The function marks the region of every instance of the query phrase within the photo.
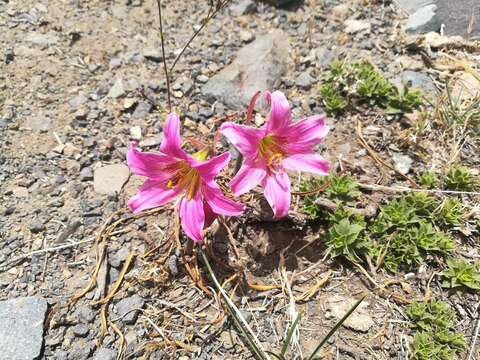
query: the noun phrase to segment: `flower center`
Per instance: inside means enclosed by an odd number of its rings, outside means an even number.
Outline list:
[[[191,200],[196,194],[200,187],[201,181],[200,176],[197,170],[191,167],[187,162],[182,160],[177,165],[178,170],[172,178],[168,180],[167,185],[168,188],[172,188],[179,187],[185,190],[188,199]]]
[[[259,145],[258,149],[261,156],[266,162],[268,166],[273,170],[277,169],[281,164],[282,159],[284,158],[285,152],[282,148],[280,139],[272,135],[267,135],[261,139]]]

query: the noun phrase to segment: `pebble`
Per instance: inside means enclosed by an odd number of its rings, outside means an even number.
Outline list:
[[[394,164],[394,168],[402,174],[405,175],[409,172],[413,163],[413,161],[411,157],[407,155],[397,153],[393,153],[392,157]]]
[[[136,294],[129,297],[123,299],[118,302],[115,306],[117,310],[119,317],[122,317],[122,322],[128,325],[134,324],[136,321],[139,313],[139,309],[143,308],[144,304],[144,300],[138,295]]]
[[[117,356],[117,352],[111,349],[101,347],[97,352],[96,352],[93,358],[93,360],[115,360]]]
[[[204,75],[201,75],[197,76],[196,80],[201,83],[205,83],[210,79],[206,76]]]
[[[142,139],[142,130],[140,126],[134,126],[130,128],[130,137],[132,140],[136,140],[138,141]]]
[[[163,135],[161,134],[157,134],[159,135],[151,136],[147,137],[140,141],[140,146],[144,147],[148,147],[160,145],[163,139]]]
[[[124,184],[128,181],[130,174],[129,168],[123,164],[113,164],[111,165],[107,165],[100,168],[95,169],[94,174],[94,189],[96,193],[110,195],[119,194]]]
[[[303,89],[310,89],[311,86],[314,80],[310,75],[308,72],[303,72],[296,78],[295,83],[295,85]]]
[[[345,326],[353,330],[365,333],[374,325],[373,317],[369,312],[367,307],[368,303],[364,300],[343,324]],[[345,297],[341,295],[332,295],[326,302],[330,314],[330,318],[341,319],[351,308],[357,300],[353,298]]]
[[[145,118],[148,113],[152,110],[152,106],[150,102],[146,101],[140,101],[136,107],[132,115],[132,119],[141,119]]]
[[[88,335],[89,331],[89,327],[83,324],[79,324],[77,325],[76,325],[71,328],[74,335],[78,337],[85,337]]]
[[[123,80],[121,79],[117,79],[114,84],[110,89],[108,93],[108,97],[115,99],[123,96],[124,94],[125,96],[126,91]]]
[[[410,15],[405,25],[405,31],[409,33],[424,33],[432,31],[439,31],[441,24],[441,22],[436,14],[437,6],[433,4],[427,5],[417,10],[417,11]]]
[[[239,36],[241,41],[245,43],[248,43],[254,40],[255,38],[254,34],[252,32],[244,30],[241,30]]]
[[[231,4],[229,9],[231,14],[234,16],[240,16],[248,14],[254,12],[256,9],[256,5],[254,1],[252,0],[242,0],[234,2]]]
[[[345,24],[345,32],[349,34],[354,34],[360,32],[366,31],[370,32],[371,28],[371,23],[367,21],[362,20],[358,20],[350,19],[345,21],[344,26]]]
[[[29,225],[29,229],[32,234],[34,234],[42,232],[45,230],[45,225],[41,222],[37,220],[35,220]]]
[[[39,132],[46,132],[52,128],[52,122],[50,118],[46,117],[36,116],[38,117],[33,117],[29,118],[24,122],[23,127],[23,128]]]
[[[89,181],[93,180],[93,173],[91,168],[90,167],[86,167],[81,169],[79,176],[80,181]]]
[[[162,60],[162,52],[159,50],[161,49],[151,48],[145,48],[143,51],[143,56],[147,59],[156,62],[161,62]]]

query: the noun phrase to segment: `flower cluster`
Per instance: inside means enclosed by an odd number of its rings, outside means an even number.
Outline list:
[[[326,160],[314,151],[314,147],[325,137],[329,130],[325,123],[325,117],[321,115],[292,122],[290,107],[285,95],[279,91],[271,93],[266,91],[265,100],[272,106],[265,125],[259,128],[244,126],[229,122],[223,123],[219,131],[240,151],[244,159],[242,167],[230,183],[233,193],[238,196],[244,194],[258,185],[262,187],[265,196],[273,211],[275,218],[281,218],[287,215],[291,199],[291,186],[290,179],[286,171],[303,171],[327,176],[330,167]],[[133,173],[147,177],[146,181],[135,196],[129,200],[128,205],[134,213],[160,206],[177,198],[182,228],[188,237],[195,241],[201,241],[203,237],[203,229],[211,224],[217,215],[239,216],[243,213],[245,206],[226,197],[214,179],[230,160],[230,154],[227,152],[207,160],[208,153],[205,149],[191,155],[185,152],[181,146],[179,117],[172,112],[167,118],[163,130],[164,137],[159,152],[139,152],[133,142],[127,154],[128,165]]]

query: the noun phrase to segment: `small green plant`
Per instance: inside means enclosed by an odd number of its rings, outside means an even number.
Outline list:
[[[450,190],[461,191],[466,191],[470,192],[475,191],[477,186],[477,182],[475,178],[471,173],[469,169],[463,166],[456,166],[449,169],[446,174],[444,179],[445,187]]]
[[[300,186],[300,191],[305,192],[312,191],[328,184],[322,195],[338,203],[348,202],[356,199],[360,194],[357,181],[352,177],[348,175],[340,175],[332,174],[327,177],[317,178],[310,178],[303,180]],[[317,193],[304,197],[304,211],[313,218],[319,218],[324,216],[325,212],[323,208],[314,202],[318,197]]]
[[[461,225],[461,221],[463,216],[463,208],[462,204],[459,199],[452,197],[446,199],[436,212],[436,218],[438,223],[444,226],[457,226]]]
[[[466,288],[472,290],[480,290],[480,263],[476,263],[472,265],[463,259],[447,259],[447,267],[441,274],[443,279],[442,286],[446,288],[457,289]]]
[[[455,312],[444,302],[434,300],[428,303],[418,302],[410,304],[407,308],[407,315],[411,322],[412,327],[417,330],[414,336],[412,344],[412,355],[414,360],[453,360],[455,357],[466,345],[465,340],[462,334],[451,330],[456,318]]]
[[[357,215],[353,215],[342,209],[338,209],[330,218],[331,220],[327,237],[326,244],[329,248],[331,257],[334,258],[342,256],[354,262],[361,262],[362,256],[363,254],[368,253],[370,245],[365,235],[366,224],[362,216]]]
[[[424,171],[422,174],[417,177],[418,182],[421,186],[425,188],[430,189],[434,188],[438,183],[438,178],[436,173],[432,171]]]
[[[371,64],[367,62],[357,62],[349,63],[337,60],[332,62],[329,68],[324,74],[324,81],[320,88],[320,92],[327,112],[335,114],[340,113],[352,104],[351,108],[355,109],[357,104],[366,104],[370,106],[377,106],[386,109],[387,113],[394,114],[399,114],[413,111],[422,105],[423,101],[422,93],[417,89],[410,89],[407,87],[401,92],[391,83]]]

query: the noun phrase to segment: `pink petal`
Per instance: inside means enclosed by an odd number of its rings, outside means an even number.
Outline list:
[[[255,167],[248,164],[248,162],[244,162],[244,163],[234,178],[230,181],[230,186],[235,195],[238,196],[243,194],[249,191],[259,184],[266,176],[266,170],[263,168]]]
[[[205,199],[210,206],[214,213],[219,214],[231,216],[237,216],[242,214],[245,210],[245,206],[238,202],[232,200],[225,197],[220,189],[216,183],[212,182],[204,186]]]
[[[171,166],[179,161],[170,156],[156,152],[141,152],[137,150],[135,143],[132,143],[130,148],[127,153],[127,164],[132,172],[138,175],[145,176],[151,179],[159,181],[168,179],[174,174],[174,167]]]
[[[191,166],[195,168],[199,171],[201,177],[206,181],[210,181],[214,179],[221,170],[227,165],[230,160],[230,153],[226,152],[213,158],[208,160],[197,163]]]
[[[264,190],[264,194],[274,213],[274,218],[278,219],[283,217],[287,215],[290,205],[291,199],[290,184],[290,180],[288,176],[285,172],[277,173],[266,176],[263,182]]]
[[[210,206],[207,202],[204,202],[205,223],[203,227],[207,227],[211,225],[216,218],[217,216],[218,215],[214,213]]]
[[[205,222],[204,202],[201,196],[198,196],[190,200],[185,197],[181,199],[179,207],[179,212],[181,223],[182,228],[186,235],[194,241],[203,241],[203,230]]]
[[[260,129],[239,125],[231,122],[227,122],[221,125],[220,131],[245,157],[249,158],[253,158],[257,156],[259,142],[265,135],[265,131]]]
[[[283,160],[283,164],[286,169],[294,171],[301,171],[308,172],[321,175],[328,175],[330,167],[328,161],[318,154],[314,153],[304,153],[302,154],[296,154],[289,156]]]
[[[327,135],[329,128],[326,124],[326,119],[324,115],[319,115],[317,116],[313,116],[296,122],[290,125],[286,131],[286,136],[289,142],[287,146],[287,151],[293,152],[310,150],[317,144]]]
[[[266,128],[268,132],[272,132],[278,135],[283,135],[282,132],[291,122],[291,115],[290,106],[285,96],[282,92],[278,91],[271,93],[267,91],[265,94],[265,101],[271,105],[271,109],[266,122]]]
[[[165,187],[161,182],[151,180],[147,180],[140,188],[136,195],[129,199],[128,205],[132,212],[137,213],[143,210],[149,209],[161,206],[165,204],[175,198],[179,194],[179,189],[169,188]]]
[[[181,149],[180,126],[180,121],[178,115],[174,113],[170,113],[167,117],[166,121],[163,128],[163,138],[162,142],[160,146],[160,150],[164,153],[181,159],[186,159],[186,153]]]

